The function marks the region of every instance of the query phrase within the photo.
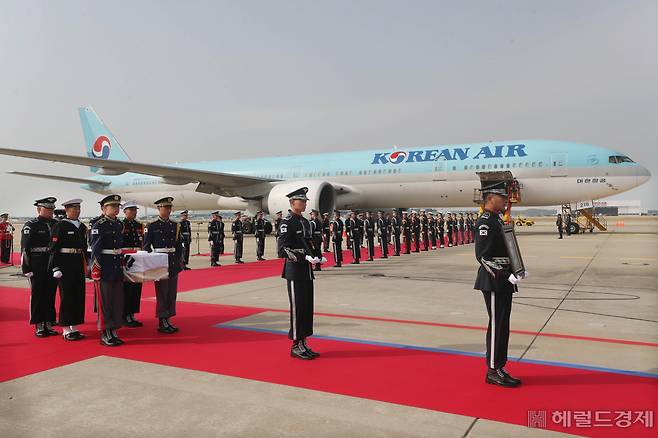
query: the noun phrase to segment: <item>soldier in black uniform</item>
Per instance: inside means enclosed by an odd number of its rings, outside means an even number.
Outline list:
[[[374,246],[375,228],[375,223],[372,217],[370,212],[368,211],[365,218],[363,222],[363,226],[364,236],[366,244],[368,256],[368,261],[373,261],[375,250]]]
[[[361,249],[360,245],[361,239],[362,227],[363,225],[361,220],[356,216],[356,212],[351,212],[350,217],[347,221],[349,225],[349,240],[351,243],[352,253],[353,259],[352,264],[359,264],[360,262]]]
[[[464,237],[466,245],[471,243],[471,215],[468,211],[465,215],[464,220]]]
[[[51,241],[49,247],[49,270],[59,285],[60,293],[59,325],[63,327],[63,335],[65,340],[72,341],[83,339],[84,335],[79,332],[76,326],[84,323],[85,303],[85,278],[87,274],[86,247],[86,239],[87,231],[86,226],[79,221],[81,199],[73,199],[62,204],[65,208],[66,217],[53,226]]]
[[[124,219],[122,220],[123,226],[123,241],[122,254],[124,254],[124,259],[128,257],[127,255],[135,253],[142,250],[144,238],[144,225],[140,222],[136,220],[138,207],[134,201],[126,201],[123,205]],[[124,281],[124,290],[125,294],[124,301],[124,313],[125,325],[129,327],[142,327],[143,323],[135,319],[135,314],[139,313],[141,305],[142,283],[136,282]]]
[[[347,241],[346,245],[347,249],[352,249],[352,243],[351,222],[354,213],[350,212],[344,222],[345,230]]]
[[[448,246],[451,247],[453,246],[453,242],[454,224],[451,212],[448,212],[446,218],[445,225],[446,223],[446,230],[448,238]]]
[[[485,382],[508,387],[518,386],[521,381],[510,376],[504,369],[507,359],[510,317],[512,301],[512,294],[518,290],[516,285],[521,279],[511,274],[510,267],[510,261],[504,240],[503,222],[499,215],[504,211],[508,194],[504,183],[495,183],[482,189],[485,204],[484,212],[477,222],[476,227],[476,242],[475,249],[476,259],[480,264],[474,288],[482,291],[489,316],[489,321],[486,339],[487,351],[486,359],[488,369]]]
[[[256,240],[257,246],[256,250],[257,260],[261,261],[265,260],[264,256],[265,248],[265,242],[266,236],[265,225],[266,227],[265,221],[263,217],[263,210],[257,212],[256,217],[254,221],[254,232]]]
[[[421,228],[421,222],[416,211],[412,211],[411,221],[412,231],[414,243],[414,248],[413,252],[420,252]]]
[[[283,220],[282,215],[282,211],[277,211],[275,214],[274,230],[275,234],[275,237],[278,241],[279,233],[279,228],[282,221]],[[280,258],[278,254],[276,255]]]
[[[330,224],[331,222],[329,217],[329,213],[326,212],[322,214],[322,218],[323,228],[322,227],[323,235],[323,252],[329,252],[331,237]]]
[[[224,240],[224,224],[218,211],[212,212],[212,218],[208,225],[208,240],[210,244],[211,254],[211,267],[217,267],[221,265],[218,263],[220,254],[223,252]]]
[[[438,240],[438,244],[439,248],[444,248],[445,246],[445,220],[443,214],[444,213],[439,212],[438,215],[436,223],[437,234]]]
[[[423,251],[429,251],[430,242],[430,238],[429,221],[427,218],[427,213],[425,213],[425,210],[421,210],[419,219],[420,221],[420,229],[421,239],[423,242]]]
[[[457,222],[458,230],[458,240],[461,245],[465,244],[465,223],[463,213],[459,213],[459,218]]]
[[[168,278],[160,280],[155,282],[156,298],[156,316],[159,321],[158,332],[170,334],[180,330],[170,322],[170,318],[176,315],[176,306],[178,282],[178,276],[184,266],[182,241],[180,233],[180,224],[170,219],[174,198],[166,197],[158,200],[154,204],[158,210],[158,218],[147,225],[145,232],[144,249],[149,252],[163,253],[168,255]]]
[[[234,256],[236,264],[240,264],[244,263],[241,259],[243,255],[243,224],[241,218],[241,212],[235,212],[234,216],[235,218],[231,226],[232,236],[234,243]]]
[[[559,234],[559,239],[563,239],[563,231],[562,216],[559,212],[557,215],[556,222],[556,226],[558,230]]]
[[[60,334],[52,328],[52,323],[56,321],[55,301],[57,282],[48,268],[49,262],[49,245],[51,241],[51,233],[56,221],[52,218],[55,207],[56,198],[50,197],[35,201],[34,205],[37,207],[38,216],[26,222],[22,230],[21,247],[21,266],[22,272],[28,279],[31,291],[30,302],[30,324],[35,325],[35,336],[40,337]]]
[[[571,214],[567,213],[564,218],[564,226],[566,230],[567,236],[570,236],[571,234],[571,223],[572,221]]]
[[[382,258],[386,259],[388,256],[389,232],[390,225],[389,221],[385,216],[383,211],[378,211],[377,228],[377,232],[382,253]]]
[[[98,327],[101,332],[100,345],[114,347],[125,343],[118,336],[117,331],[124,323],[124,314],[123,257],[122,253],[123,241],[123,225],[117,218],[121,197],[117,195],[110,195],[99,201],[105,215],[94,223],[91,232],[91,245],[92,249],[91,262],[91,276],[95,283],[95,290],[98,306]]]
[[[392,235],[392,239],[394,250],[394,256],[400,256],[401,250],[401,245],[400,236],[402,227],[402,223],[395,208],[392,212],[392,216],[390,220],[390,227]]]
[[[428,228],[429,240],[428,244],[431,249],[435,251],[437,243],[436,220],[432,212],[428,212],[427,223]]]
[[[342,240],[343,236],[344,224],[340,216],[340,211],[335,209],[334,214],[334,218],[330,224],[332,237],[334,257],[335,261],[335,267],[341,267],[343,258],[342,249]]]
[[[311,226],[311,237],[313,240],[313,246],[314,252],[313,256],[318,258],[325,261],[322,262],[323,264],[326,260],[322,254],[322,220],[320,219],[320,215],[317,210],[311,210],[311,220],[308,221]],[[313,268],[314,271],[322,271],[321,263],[316,263]]]
[[[404,239],[405,247],[405,254],[410,254],[411,250],[412,242],[412,224],[411,219],[407,211],[402,211],[402,227]]]
[[[278,250],[280,256],[285,258],[282,275],[287,282],[287,288],[290,306],[290,328],[288,336],[292,341],[291,356],[298,359],[309,360],[320,356],[308,346],[306,339],[313,334],[313,305],[314,297],[312,261],[317,261],[314,255],[313,242],[310,223],[301,215],[306,207],[308,189],[304,187],[286,195],[290,199],[291,212],[282,222],[279,229]]]
[[[188,220],[189,210],[185,210],[180,213],[180,218],[179,222],[180,226],[180,231],[183,248],[184,270],[190,270],[189,263],[191,246],[192,242],[192,233],[190,221]]]

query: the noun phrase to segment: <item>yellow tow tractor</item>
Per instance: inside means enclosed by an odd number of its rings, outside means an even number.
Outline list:
[[[531,226],[535,224],[534,220],[522,217],[516,217],[514,221],[516,226]]]

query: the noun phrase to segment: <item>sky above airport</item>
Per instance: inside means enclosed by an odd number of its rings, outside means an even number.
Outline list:
[[[617,197],[642,201],[643,208],[657,209],[658,137],[658,2],[629,0],[477,1],[165,1],[0,1],[0,146],[85,155],[77,108],[82,105],[93,105],[133,160],[151,163],[226,159],[418,145],[458,144],[492,140],[539,138],[577,141],[621,150],[648,168],[654,176],[647,184]],[[0,156],[0,209],[16,215],[33,214],[32,200],[53,195],[61,200],[79,197],[92,204],[100,197],[71,184],[7,175],[5,171],[16,170],[88,177],[88,168]],[[98,205],[83,204],[95,212]]]

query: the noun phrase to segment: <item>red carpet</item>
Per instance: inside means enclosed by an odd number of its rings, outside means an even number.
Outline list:
[[[288,356],[289,341],[281,335],[211,327],[216,324],[259,313],[260,309],[179,302],[175,323],[182,328],[177,335],[163,335],[155,332],[154,302],[146,299],[142,304],[143,328],[120,330],[127,344],[117,349],[99,346],[90,298],[88,302],[87,324],[82,328],[89,338],[75,343],[64,342],[60,336],[38,340],[26,322],[29,293],[26,289],[0,288],[0,350],[0,382],[100,355],[106,355],[323,391],[523,425],[527,424],[528,409],[548,411],[550,429],[591,436],[654,436],[642,424],[635,424],[626,429],[602,427],[582,428],[560,428],[550,421],[551,411],[617,411],[656,411],[658,407],[658,379],[527,363],[510,363],[509,370],[525,380],[523,387],[509,390],[485,385],[482,358],[330,340],[313,340],[312,344],[324,357],[311,362],[295,361]],[[280,274],[281,259],[257,263],[187,271],[181,275],[181,291]],[[281,301],[287,302],[282,281]]]

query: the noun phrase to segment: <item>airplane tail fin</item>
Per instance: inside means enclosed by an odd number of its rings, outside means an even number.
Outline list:
[[[92,107],[79,107],[79,114],[86,146],[87,156],[93,158],[101,160],[110,159],[124,161],[130,161],[130,159],[117,140],[96,113]],[[98,168],[90,168],[92,172],[97,172]]]

